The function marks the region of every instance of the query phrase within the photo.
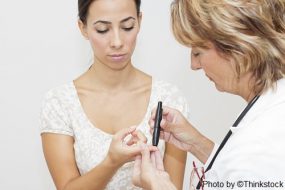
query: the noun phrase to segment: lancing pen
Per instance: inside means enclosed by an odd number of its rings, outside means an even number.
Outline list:
[[[162,107],[162,103],[163,102],[159,101],[158,104],[155,117],[154,129],[153,134],[152,144],[153,146],[157,146],[159,141],[160,132],[161,126],[160,128],[160,123],[162,119],[162,114],[163,110]]]

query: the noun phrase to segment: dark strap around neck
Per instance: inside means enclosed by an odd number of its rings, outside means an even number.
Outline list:
[[[251,108],[258,99],[261,96],[257,95],[250,101],[246,107],[239,116],[235,122],[234,121],[233,127],[237,127],[240,122],[246,114]],[[218,148],[216,152],[208,166],[205,171],[206,172],[211,169],[214,162],[216,158],[228,140],[232,134],[232,132],[230,129],[229,131]],[[199,182],[196,188],[196,189],[200,189],[201,184]]]
[[[208,166],[205,171],[206,172],[211,169],[212,166],[215,160],[219,153],[222,149],[232,134],[232,132],[230,129],[227,134],[224,138],[222,142],[218,148],[214,156]]]
[[[256,95],[258,96],[256,96],[250,101],[246,107],[239,116],[235,122],[234,121],[233,127],[237,127],[240,122],[246,114],[258,99],[260,96]],[[225,137],[224,138],[218,149],[215,154],[210,163],[205,171],[206,172],[211,169],[212,166],[216,158],[228,140],[232,134],[232,132],[230,129],[229,131]]]

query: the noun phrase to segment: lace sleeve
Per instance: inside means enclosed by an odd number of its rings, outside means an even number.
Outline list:
[[[63,102],[60,98],[59,94],[53,91],[49,91],[46,95],[43,101],[42,108],[40,115],[40,133],[55,133],[73,136],[73,131],[71,127],[67,112],[67,108],[64,106]]]
[[[190,112],[189,110],[189,106],[184,94],[183,94],[181,90],[180,90],[175,86],[174,86],[170,89],[169,90],[169,95],[165,100],[165,105],[170,106],[168,107],[174,108],[178,110],[182,113],[185,118],[189,120],[189,116]]]

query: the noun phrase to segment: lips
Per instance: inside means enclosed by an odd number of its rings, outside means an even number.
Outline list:
[[[127,54],[112,54],[108,56],[114,61],[120,61],[124,59],[126,55]]]

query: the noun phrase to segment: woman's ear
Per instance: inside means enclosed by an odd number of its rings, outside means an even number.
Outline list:
[[[82,35],[83,35],[85,39],[89,40],[87,31],[86,24],[84,24],[79,18],[78,22],[78,26],[80,30]]]

